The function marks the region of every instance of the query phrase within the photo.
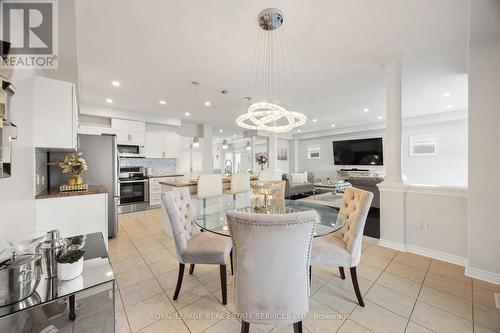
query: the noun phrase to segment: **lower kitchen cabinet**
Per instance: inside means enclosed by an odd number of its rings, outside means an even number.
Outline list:
[[[60,231],[62,237],[67,237],[98,232],[102,233],[107,248],[108,240],[108,193],[100,193],[98,194],[78,195],[43,198],[35,200],[36,214],[36,221],[37,231],[47,231],[56,229]]]

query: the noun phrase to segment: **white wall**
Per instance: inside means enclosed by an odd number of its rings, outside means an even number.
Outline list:
[[[493,0],[470,1],[470,45],[469,68],[469,186],[468,213],[469,237],[469,260],[467,270],[467,274],[485,279],[500,284],[500,220],[498,216],[498,208],[500,201],[500,174],[499,170],[500,160],[500,2]]]
[[[277,163],[277,169],[278,169],[284,172],[282,173],[289,173],[290,171],[290,159],[292,155],[291,156],[290,144],[290,140],[285,139],[281,138],[278,138],[278,145],[277,143],[278,149],[283,148],[287,149],[287,160],[278,160]],[[267,144],[265,143],[257,143],[255,146],[255,154],[260,153],[266,153],[267,151]],[[251,158],[255,159],[255,156]]]
[[[8,108],[11,120],[18,128],[18,140],[13,140],[12,163],[12,177],[5,179],[0,179],[0,239],[16,233],[25,233],[35,230],[35,206],[34,197],[35,189],[34,178],[35,170],[33,140],[33,81],[31,78],[33,75],[33,71],[23,70],[16,70],[11,79],[18,92],[10,99]]]
[[[467,186],[467,119],[462,119],[443,122],[418,125],[405,126],[402,133],[403,139],[403,149],[402,153],[403,173],[407,178],[407,183],[412,184],[442,185],[449,186]],[[298,167],[300,171],[314,171],[317,178],[335,177],[337,169],[353,167],[372,170],[385,173],[385,168],[381,166],[334,166],[332,141],[339,140],[360,139],[365,138],[382,137],[385,147],[385,128],[354,133],[350,133],[313,138],[299,140],[298,149]],[[434,156],[409,156],[409,136],[431,135],[435,134],[439,137],[439,154]],[[308,146],[319,146],[321,150],[321,158],[317,160],[307,160],[307,152]]]

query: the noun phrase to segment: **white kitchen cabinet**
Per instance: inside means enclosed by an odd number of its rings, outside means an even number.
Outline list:
[[[59,230],[63,237],[67,237],[97,232],[102,232],[107,247],[108,240],[108,193],[100,193],[98,194],[80,195],[72,196],[44,198],[35,200],[36,214],[36,225],[38,231],[42,231]]]
[[[144,146],[146,141],[145,134],[146,136],[145,126],[144,122],[128,120],[112,118],[111,121],[111,128],[115,131],[117,138],[117,144],[133,145],[137,145]]]
[[[145,156],[148,158],[179,158],[180,154],[180,135],[173,133],[158,132],[148,131],[146,133]]]
[[[78,135],[79,134],[95,135],[112,134],[116,134],[115,130],[109,127],[104,127],[88,125],[80,125],[77,130]]]
[[[153,178],[149,178],[149,205],[154,207],[155,205],[156,207],[161,205],[161,201],[162,187],[160,183],[162,181],[172,181],[179,178],[180,177],[157,177]]]
[[[34,77],[34,93],[33,97],[34,117],[34,121],[33,138],[35,147],[61,149],[77,149],[77,141],[78,115],[76,96],[76,90],[74,84],[70,82],[55,80],[42,77]]]

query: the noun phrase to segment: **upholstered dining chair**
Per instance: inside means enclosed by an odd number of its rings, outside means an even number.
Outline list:
[[[203,207],[206,207],[206,199],[221,196],[223,192],[222,185],[222,174],[207,174],[198,176],[197,189],[197,193],[192,198],[203,200]]]
[[[261,171],[258,178],[259,181],[281,181],[282,179],[282,174],[283,174],[281,170],[273,170],[267,169]]]
[[[173,299],[177,300],[181,289],[184,272],[185,264],[191,264],[190,274],[192,274],[195,264],[212,264],[220,266],[220,274],[223,305],[227,304],[227,294],[226,263],[230,257],[232,246],[230,238],[222,236],[209,232],[202,232],[194,221],[194,215],[188,187],[184,187],[172,191],[164,192],[162,196],[163,203],[171,225],[163,226],[172,233],[176,249],[176,253],[179,263],[179,271],[177,283]]]
[[[339,218],[345,219],[345,224],[339,231],[331,235],[315,238],[312,247],[311,262],[311,266],[338,266],[341,279],[345,279],[344,267],[349,267],[352,281],[355,292],[359,305],[364,307],[364,303],[357,279],[356,267],[359,263],[361,258],[362,241],[364,228],[369,209],[373,198],[373,193],[352,187],[345,189],[343,202],[338,217]]]
[[[302,321],[309,311],[309,277],[308,272],[311,244],[316,223],[320,220],[316,211],[309,211],[286,214],[258,214],[234,211],[228,211],[227,216],[229,229],[233,245],[233,257],[235,267],[234,288],[235,305],[242,320],[242,333],[249,332],[249,323],[271,325],[286,325],[293,324],[295,333],[302,332]]]
[[[233,200],[237,199],[236,198],[236,195],[239,193],[249,192],[251,188],[250,187],[250,174],[245,172],[246,173],[237,173],[233,174],[231,178],[230,189],[224,191],[224,193],[233,195]]]

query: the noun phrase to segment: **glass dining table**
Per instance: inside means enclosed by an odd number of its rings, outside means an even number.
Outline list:
[[[297,200],[284,200],[272,201],[265,207],[255,205],[251,198],[244,197],[234,200],[214,203],[198,208],[195,212],[195,222],[201,229],[224,236],[230,236],[226,215],[226,212],[233,210],[261,214],[288,214],[303,211],[315,210],[319,215],[320,219],[316,227],[314,237],[324,236],[332,233],[340,229],[345,223],[345,219],[340,213],[338,208]]]

